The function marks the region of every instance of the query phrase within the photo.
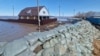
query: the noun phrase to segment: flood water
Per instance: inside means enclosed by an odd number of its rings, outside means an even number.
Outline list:
[[[21,38],[28,34],[28,33],[35,32],[37,28],[37,26],[32,24],[18,23],[12,22],[8,22],[0,21],[0,42],[3,41],[10,41]]]

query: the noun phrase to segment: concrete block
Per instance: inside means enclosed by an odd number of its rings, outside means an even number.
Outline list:
[[[24,37],[28,42],[30,46],[34,45],[38,40],[38,37],[32,35],[28,36],[30,35]]]
[[[0,42],[0,55],[3,54],[5,45],[8,43],[6,42]]]
[[[46,48],[50,48],[51,46],[50,47],[50,42],[48,41],[44,43],[43,46],[44,50]]]
[[[37,41],[34,45],[30,46],[30,50],[33,51],[35,50],[35,48],[43,44],[41,43],[43,42]]]
[[[57,43],[54,47],[55,56],[60,56],[66,53],[66,50],[67,48],[63,46],[63,45],[58,43],[58,45]]]
[[[40,52],[35,55],[37,56],[42,56],[43,50],[40,51]]]
[[[5,46],[4,52],[4,56],[15,56],[15,55],[20,53],[27,49],[28,48],[28,44],[26,40],[24,39],[18,39],[20,40],[15,40],[9,43]]]
[[[28,49],[27,49],[25,50],[24,51],[20,53],[15,55],[16,56],[30,56],[37,55]]]
[[[54,56],[54,48],[52,47],[50,48],[44,49],[42,54],[44,55],[42,56]]]

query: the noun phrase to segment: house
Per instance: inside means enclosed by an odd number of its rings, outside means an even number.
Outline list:
[[[19,20],[22,22],[27,23],[38,24],[38,7],[28,7],[26,8],[25,8],[22,10],[21,11],[18,16],[19,16]],[[49,23],[55,21],[57,21],[57,19],[55,18],[50,19],[52,18],[50,18],[48,9],[44,6],[39,6],[39,17],[41,26],[43,24]]]

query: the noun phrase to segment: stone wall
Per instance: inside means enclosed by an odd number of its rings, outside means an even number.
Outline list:
[[[69,24],[61,25],[54,29],[49,31],[41,32],[36,32],[30,33],[26,36],[20,39],[16,40],[13,41],[8,43],[6,42],[0,42],[0,56],[92,56],[92,52],[93,48],[92,43],[94,38],[98,38],[98,35],[100,35],[100,34],[97,35],[95,34],[98,33],[100,33],[100,31],[98,30],[94,27],[88,22],[83,20],[84,21],[81,21],[77,23],[73,24]]]

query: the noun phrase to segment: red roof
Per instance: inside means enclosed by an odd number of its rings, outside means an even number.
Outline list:
[[[38,14],[38,8],[36,7],[28,7],[22,10],[21,11],[19,14],[19,16],[37,16]],[[46,6],[39,6],[39,11],[44,7]]]

